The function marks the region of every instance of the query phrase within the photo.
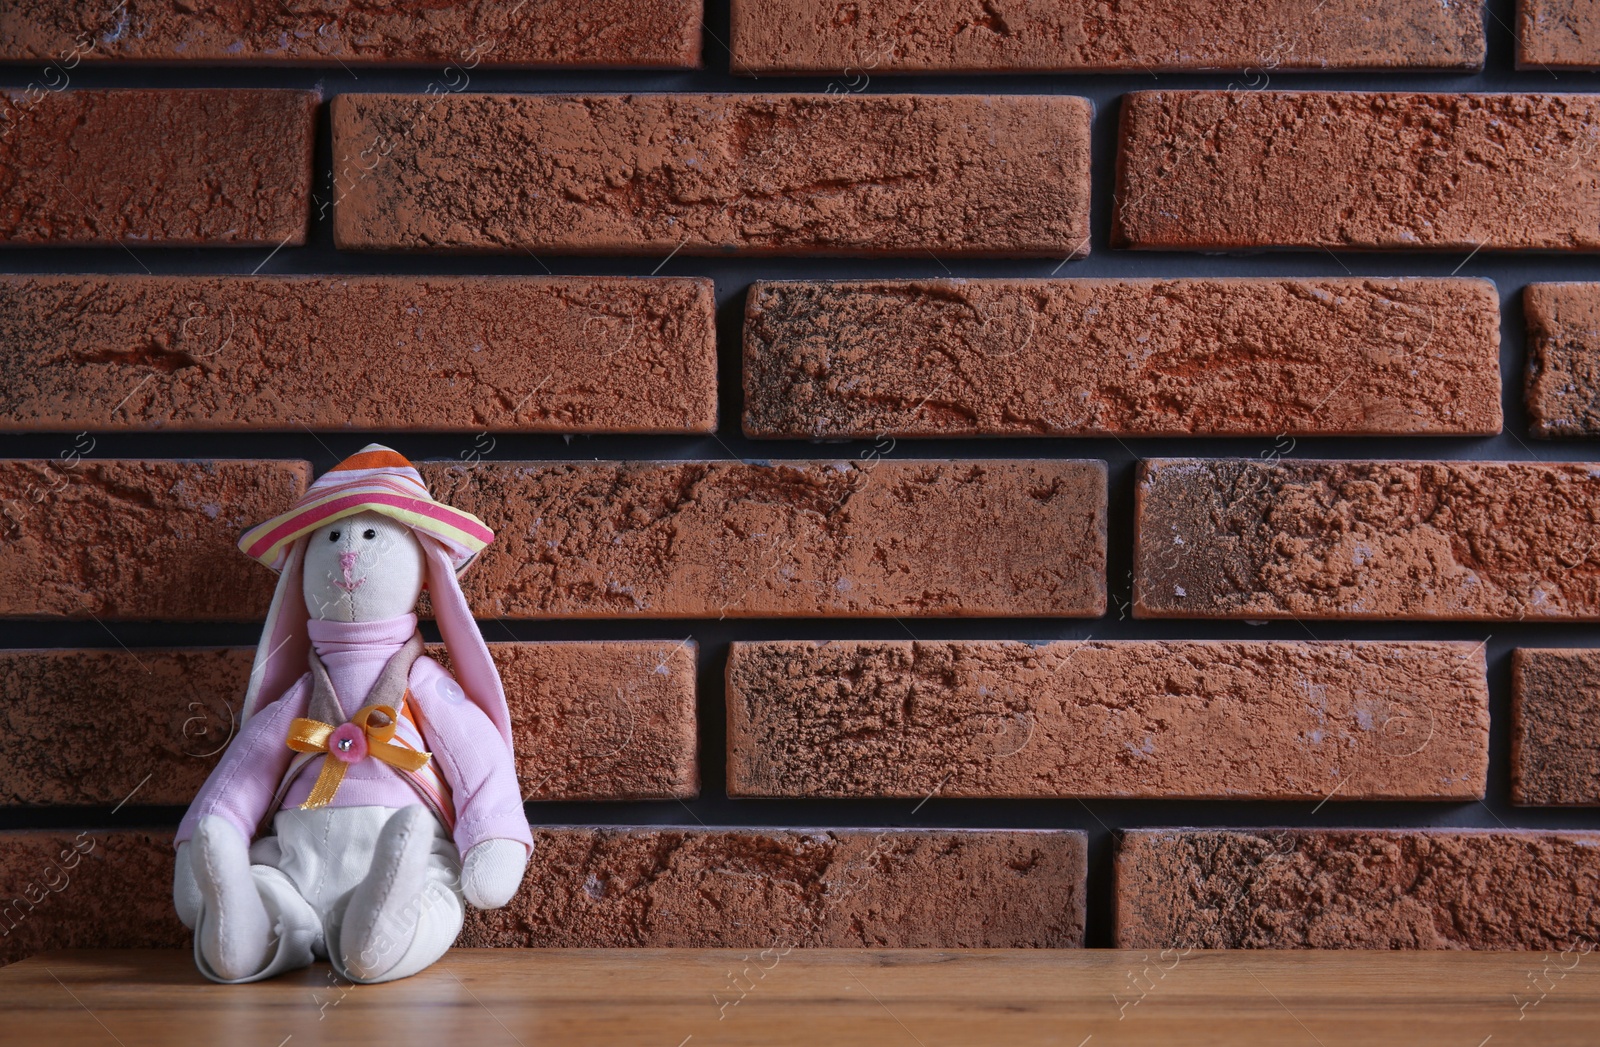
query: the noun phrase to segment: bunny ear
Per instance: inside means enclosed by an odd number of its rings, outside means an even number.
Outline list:
[[[309,612],[304,599],[302,581],[307,538],[301,537],[289,549],[277,585],[254,661],[243,705],[240,727],[262,707],[280,698],[306,671],[310,646],[308,628]]]
[[[500,676],[459,586],[454,562],[447,547],[431,535],[418,531],[416,535],[426,554],[428,589],[435,619],[448,652],[456,679],[471,700],[483,710],[499,731],[509,752],[513,751],[509,711]]]

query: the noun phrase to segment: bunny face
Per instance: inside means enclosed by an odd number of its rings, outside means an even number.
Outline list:
[[[380,513],[364,512],[321,526],[310,534],[304,560],[303,593],[307,608],[314,619],[345,622],[366,622],[396,617],[414,610],[425,579],[425,555],[411,528]]]

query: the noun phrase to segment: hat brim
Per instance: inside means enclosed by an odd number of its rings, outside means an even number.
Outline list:
[[[447,549],[457,575],[493,540],[493,532],[474,515],[414,493],[414,489],[376,477],[371,477],[323,491],[313,491],[292,509],[247,531],[238,542],[240,550],[274,570],[282,570],[288,550],[295,541],[325,524],[364,512],[379,512],[436,539]]]

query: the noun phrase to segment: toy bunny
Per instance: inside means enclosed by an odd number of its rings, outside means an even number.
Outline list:
[[[181,919],[194,930],[196,966],[214,982],[251,982],[328,958],[337,973],[355,982],[372,983],[404,978],[429,966],[451,946],[464,920],[463,899],[477,908],[499,908],[515,894],[534,846],[515,774],[508,708],[497,671],[457,584],[457,575],[494,536],[478,518],[433,500],[415,467],[400,454],[374,443],[319,478],[291,510],[245,533],[240,549],[281,573],[245,695],[240,731],[191,805],[178,830],[174,901]],[[458,681],[437,662],[423,655],[414,606],[423,587],[427,590]]]

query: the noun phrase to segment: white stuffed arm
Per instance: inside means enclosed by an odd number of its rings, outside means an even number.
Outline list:
[[[180,920],[187,928],[194,929],[201,905],[201,897],[191,862],[189,840],[178,845],[176,854],[173,893],[174,904]]]
[[[501,838],[490,838],[477,843],[468,852],[463,863],[462,892],[468,902],[478,909],[497,909],[509,902],[519,887],[529,860],[529,849],[519,841]]]

